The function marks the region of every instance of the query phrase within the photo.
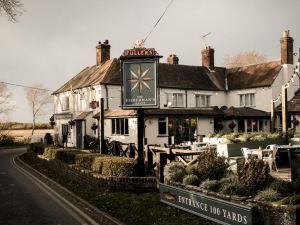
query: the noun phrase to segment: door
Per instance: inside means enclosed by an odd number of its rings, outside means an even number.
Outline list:
[[[82,121],[76,121],[76,147],[80,149],[84,148],[83,147],[83,142],[82,127]]]

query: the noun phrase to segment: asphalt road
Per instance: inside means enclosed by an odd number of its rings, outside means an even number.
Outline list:
[[[66,225],[89,224],[95,224],[92,219],[59,195],[53,190],[46,185],[30,175],[30,174],[15,163],[14,157],[26,151],[23,147],[16,149],[0,149],[0,225]]]

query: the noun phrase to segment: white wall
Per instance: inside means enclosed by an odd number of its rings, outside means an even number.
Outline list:
[[[198,118],[197,129],[197,134],[200,135],[206,135],[210,133],[214,133],[214,119],[212,118]]]

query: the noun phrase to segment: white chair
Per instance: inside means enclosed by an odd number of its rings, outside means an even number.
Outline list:
[[[245,159],[246,159],[247,161],[248,157],[249,148],[242,147],[244,148],[241,148],[242,153]]]
[[[270,170],[271,172],[273,168],[273,164],[276,172],[278,171],[276,163],[276,156],[278,149],[278,148],[274,143],[273,145],[269,145],[265,148],[272,150],[265,156],[263,156],[263,160],[267,162],[268,162]]]

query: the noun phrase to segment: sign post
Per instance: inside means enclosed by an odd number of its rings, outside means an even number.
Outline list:
[[[144,48],[135,48],[133,49],[129,49],[124,51],[123,55],[120,57],[121,61],[121,67],[123,79],[122,94],[122,109],[137,109],[137,133],[138,141],[137,139],[138,147],[137,172],[139,176],[145,176],[144,159],[144,108],[158,108],[158,101],[157,97],[158,93],[157,85],[158,79],[157,80],[159,58],[160,57],[153,48],[148,49]]]

